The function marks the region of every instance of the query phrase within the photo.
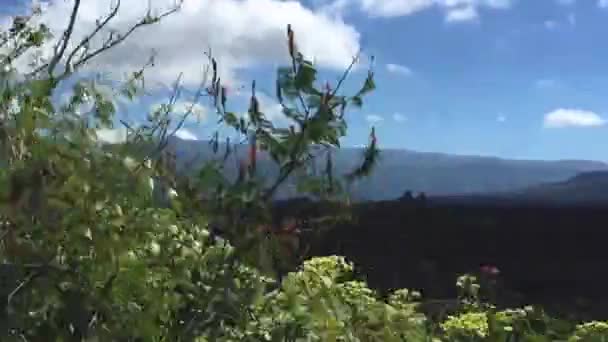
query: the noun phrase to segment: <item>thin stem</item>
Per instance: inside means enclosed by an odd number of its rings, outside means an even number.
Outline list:
[[[117,14],[121,5],[121,1],[117,0],[116,5],[112,9],[109,15],[101,22],[97,26],[92,32],[83,39],[81,41],[72,51],[68,57],[66,61],[66,68],[70,68],[71,63],[76,53],[90,42],[93,37],[97,35],[99,31],[109,23]]]
[[[68,44],[74,28],[75,22],[80,6],[81,0],[75,0],[71,15],[70,16],[70,21],[68,27],[64,33],[62,39],[59,44],[60,48],[54,55],[51,60],[49,64],[48,71],[49,76],[52,76],[54,70],[57,65],[63,56]]]

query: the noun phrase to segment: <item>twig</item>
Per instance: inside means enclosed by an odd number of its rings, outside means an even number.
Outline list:
[[[58,52],[54,54],[49,64],[48,73],[51,77],[56,66],[64,54],[72,34],[75,22],[78,12],[80,6],[81,0],[75,0],[71,15],[70,16],[70,21],[68,27],[64,33],[62,40],[63,43]]]
[[[174,129],[167,136],[169,120],[165,120],[166,124],[160,123],[154,130],[158,129],[160,127],[161,130],[159,142],[153,151],[149,153],[135,169],[136,173],[144,165],[146,161],[151,159],[163,151],[168,144],[171,137],[175,136],[178,130],[182,128],[186,121],[193,112],[195,106],[203,95],[203,91],[207,82],[209,68],[205,67],[203,75],[203,78],[196,92],[193,100],[186,112],[181,116],[180,120]],[[183,76],[182,72],[175,83],[173,91],[169,100],[169,106],[174,105],[177,101],[181,93],[179,87],[180,81]],[[165,111],[164,115],[168,116],[171,112]]]
[[[8,295],[7,300],[7,307],[10,307],[11,302],[15,295],[17,295],[19,291],[20,291],[27,285],[36,277],[40,275],[42,273],[39,269],[38,271],[32,273],[23,281]]]
[[[338,91],[356,63],[358,62],[361,53],[360,49],[359,52],[354,56],[352,61],[345,71],[344,72],[338,82],[335,88],[330,95],[328,101],[334,98]]]
[[[143,26],[160,21],[163,18],[176,12],[180,7],[176,7],[160,15],[151,21],[147,18],[142,19],[141,21],[131,27],[128,31],[121,35],[116,39],[107,44],[104,45],[93,52],[87,55],[75,63],[74,70],[78,69],[81,66],[86,63],[93,58],[107,50],[108,50],[121,43],[122,42],[138,29]],[[61,80],[62,79],[70,75],[72,71],[61,76]]]
[[[300,163],[297,159],[297,154],[306,135],[306,131],[308,127],[308,122],[310,118],[310,114],[309,110],[305,110],[305,117],[300,126],[301,126],[300,132],[297,140],[290,154],[289,168],[283,169],[280,175],[275,182],[264,195],[264,199],[267,200],[271,198],[278,188],[291,174]],[[327,101],[329,102],[336,94],[339,89],[358,60],[361,52],[359,51],[350,64],[345,70],[336,87],[330,95]],[[292,55],[292,67],[295,73],[297,72],[296,61],[295,57]],[[305,106],[302,93],[298,92],[299,97],[302,104]],[[305,109],[309,109],[306,106]]]
[[[70,68],[72,60],[77,52],[90,42],[93,37],[98,34],[98,32],[110,22],[117,14],[121,5],[121,0],[117,0],[116,5],[112,9],[109,15],[101,22],[97,26],[90,34],[83,39],[81,41],[72,51],[68,57],[66,61],[66,68]]]
[[[4,240],[4,239],[11,231],[12,230],[8,229],[0,235],[0,241]]]
[[[10,40],[14,39],[18,36],[21,31],[17,30],[13,30],[15,31],[9,31],[10,34],[7,34],[0,42],[0,48],[4,47]],[[23,27],[27,27],[28,24],[31,20],[32,16],[29,16],[25,17],[17,17],[26,20],[22,22],[23,26]]]

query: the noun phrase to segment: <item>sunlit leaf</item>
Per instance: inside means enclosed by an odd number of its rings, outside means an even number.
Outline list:
[[[307,62],[303,62],[299,67],[297,73],[295,77],[295,87],[298,89],[311,89],[316,78],[316,70],[311,63]]]

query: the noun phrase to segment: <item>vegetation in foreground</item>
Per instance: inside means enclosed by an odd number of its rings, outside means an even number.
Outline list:
[[[0,96],[2,169],[0,173],[2,232],[0,291],[4,300],[0,314],[1,341],[401,341],[405,340],[494,341],[604,340],[608,334],[608,324],[600,322],[581,324],[553,320],[534,308],[499,311],[479,300],[480,289],[476,279],[467,275],[457,280],[461,295],[449,316],[426,317],[417,310],[421,300],[416,293],[400,289],[383,299],[353,276],[352,266],[339,256],[313,258],[276,281],[277,256],[288,258],[272,230],[258,229],[267,222],[267,206],[278,186],[319,154],[312,153],[315,146],[338,146],[346,131],[345,111],[348,105],[362,105],[362,96],[375,88],[371,70],[360,92],[350,97],[337,95],[339,87],[315,88],[315,67],[297,52],[293,31],[288,28],[288,49],[293,65],[279,70],[276,96],[294,125],[286,129],[275,128],[264,116],[252,88],[251,106],[246,118],[227,111],[227,98],[216,72],[216,61],[211,57],[211,85],[204,84],[198,94],[209,94],[223,123],[244,135],[252,135],[282,169],[277,178],[263,183],[255,173],[255,149],[234,183],[221,178],[221,163],[209,163],[194,182],[176,182],[165,158],[159,158],[168,139],[191,113],[187,112],[176,121],[172,108],[175,98],[152,114],[146,123],[128,127],[130,135],[123,148],[107,150],[98,142],[97,129],[113,127],[116,97],[134,98],[141,92],[146,65],[122,85],[112,84],[117,93],[109,96],[99,78],[80,78],[79,70],[97,56],[128,38],[131,31],[110,34],[104,39],[92,39],[109,31],[104,29],[117,13],[113,10],[98,22],[99,27],[80,42],[69,42],[80,2],[76,0],[67,30],[56,37],[50,57],[43,54],[27,71],[14,68],[19,60],[31,57],[53,38],[46,27],[31,18],[17,17],[11,29],[0,34]],[[331,173],[331,154],[325,151],[327,173],[317,178],[303,177],[302,189],[320,197],[340,199],[340,189],[371,172],[378,151],[373,130],[361,166],[343,178]],[[58,105],[50,99],[60,83],[71,77],[79,78],[67,103]],[[143,29],[174,13],[173,9],[158,16],[149,15],[133,25],[133,30]],[[134,152],[141,143],[156,143],[153,151]]]

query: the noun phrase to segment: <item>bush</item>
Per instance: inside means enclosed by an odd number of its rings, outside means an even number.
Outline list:
[[[552,320],[537,310],[499,311],[479,301],[475,277],[460,278],[462,312],[435,323],[418,313],[419,294],[403,289],[390,294],[386,300],[353,276],[353,266],[340,256],[313,258],[277,281],[274,275],[272,241],[257,228],[267,222],[267,208],[277,188],[315,157],[311,151],[318,146],[339,148],[339,139],[346,134],[346,105],[362,105],[362,97],[375,88],[371,70],[360,91],[351,97],[338,95],[338,87],[316,88],[314,66],[297,52],[294,32],[288,27],[287,40],[292,66],[278,70],[277,97],[294,126],[279,130],[261,113],[253,85],[248,119],[227,111],[225,90],[217,73],[217,62],[210,55],[212,82],[197,93],[210,95],[221,121],[244,135],[253,135],[281,169],[276,179],[266,184],[256,177],[254,153],[235,181],[225,180],[216,164],[205,165],[196,179],[176,182],[175,173],[161,156],[171,136],[190,113],[185,113],[178,123],[170,121],[171,103],[150,114],[147,124],[129,128],[130,139],[120,146],[106,146],[97,139],[97,129],[113,127],[116,102],[98,81],[80,77],[79,69],[99,54],[128,38],[129,34],[113,34],[96,47],[85,41],[70,45],[70,30],[59,37],[54,54],[25,71],[14,69],[15,61],[49,43],[52,35],[44,24],[33,26],[31,18],[18,17],[9,31],[0,33],[0,153],[1,239],[0,292],[4,300],[0,315],[1,341],[349,341],[508,340],[513,336],[537,342],[558,336],[587,341],[606,339],[608,325],[596,322],[575,326]],[[370,173],[378,154],[374,130],[360,166],[343,178],[332,175],[330,148],[324,150],[328,168],[319,178],[304,177],[300,189],[320,197],[339,199],[342,186]],[[131,99],[141,93],[145,67],[134,72],[125,84],[118,86],[120,96]],[[72,76],[78,79],[67,104],[57,107],[50,98],[61,82]],[[154,24],[177,9],[173,9],[156,17],[146,16],[133,26],[134,30]],[[99,34],[114,17],[114,10],[91,35]],[[85,115],[77,112],[84,104],[92,109]],[[219,221],[221,238],[210,227]],[[200,202],[201,192],[212,200]],[[211,143],[217,151],[218,137]],[[78,14],[77,2],[72,18]]]

